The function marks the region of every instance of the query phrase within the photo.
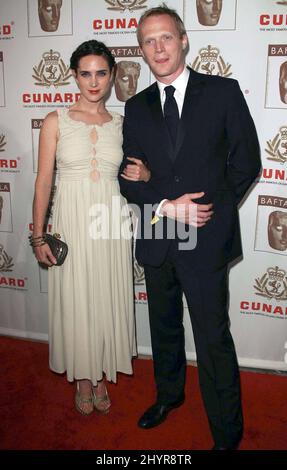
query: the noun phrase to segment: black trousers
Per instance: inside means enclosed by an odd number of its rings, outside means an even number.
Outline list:
[[[182,293],[184,292],[188,304],[195,343],[200,385],[202,395],[215,445],[226,447],[233,446],[241,439],[243,422],[241,404],[239,370],[233,341],[229,328],[229,320],[227,308],[228,287],[226,266],[216,271],[201,271],[185,265],[184,254],[177,251],[176,245],[172,242],[168,255],[164,263],[159,267],[145,266],[145,271],[148,300],[155,378],[157,389],[157,402],[164,404],[171,404],[184,396],[186,364],[183,319]]]

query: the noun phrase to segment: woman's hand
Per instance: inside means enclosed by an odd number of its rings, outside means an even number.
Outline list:
[[[35,246],[34,248],[34,252],[37,260],[38,260],[38,262],[42,263],[50,267],[57,264],[57,260],[56,259],[53,255],[49,246],[46,242],[45,244],[39,246]]]
[[[134,182],[141,181],[147,182],[150,180],[151,174],[150,170],[148,169],[144,163],[140,159],[133,157],[127,157],[128,161],[129,160],[134,163],[126,165],[125,169],[121,175],[124,179],[131,181],[136,181]]]

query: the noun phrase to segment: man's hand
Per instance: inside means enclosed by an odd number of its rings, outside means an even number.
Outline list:
[[[175,219],[180,222],[197,227],[203,227],[211,218],[214,212],[211,210],[214,204],[199,204],[193,201],[204,196],[204,192],[199,192],[197,193],[189,193],[185,194],[178,198],[174,200],[165,201],[161,208],[161,212],[164,216]]]
[[[134,157],[127,157],[127,159],[134,163],[128,164],[121,175],[123,178],[129,181],[141,181],[148,182],[151,176],[151,173],[142,161],[142,160],[138,159]]]

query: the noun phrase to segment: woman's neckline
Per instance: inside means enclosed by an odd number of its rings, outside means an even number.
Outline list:
[[[70,111],[68,107],[67,110],[66,114],[69,120],[75,123],[80,123],[90,127],[103,127],[108,124],[112,122],[114,120],[114,116],[113,113],[109,112],[107,112],[111,115],[111,119],[108,121],[103,122],[102,124],[94,123],[88,123],[82,120],[78,120],[74,119],[70,116]]]

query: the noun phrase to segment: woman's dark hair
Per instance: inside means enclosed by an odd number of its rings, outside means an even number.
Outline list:
[[[70,68],[76,72],[78,68],[80,59],[88,55],[95,55],[104,57],[107,61],[110,70],[111,72],[115,65],[115,61],[114,57],[111,52],[105,44],[96,40],[90,40],[84,42],[78,46],[76,50],[72,54],[70,61]]]

